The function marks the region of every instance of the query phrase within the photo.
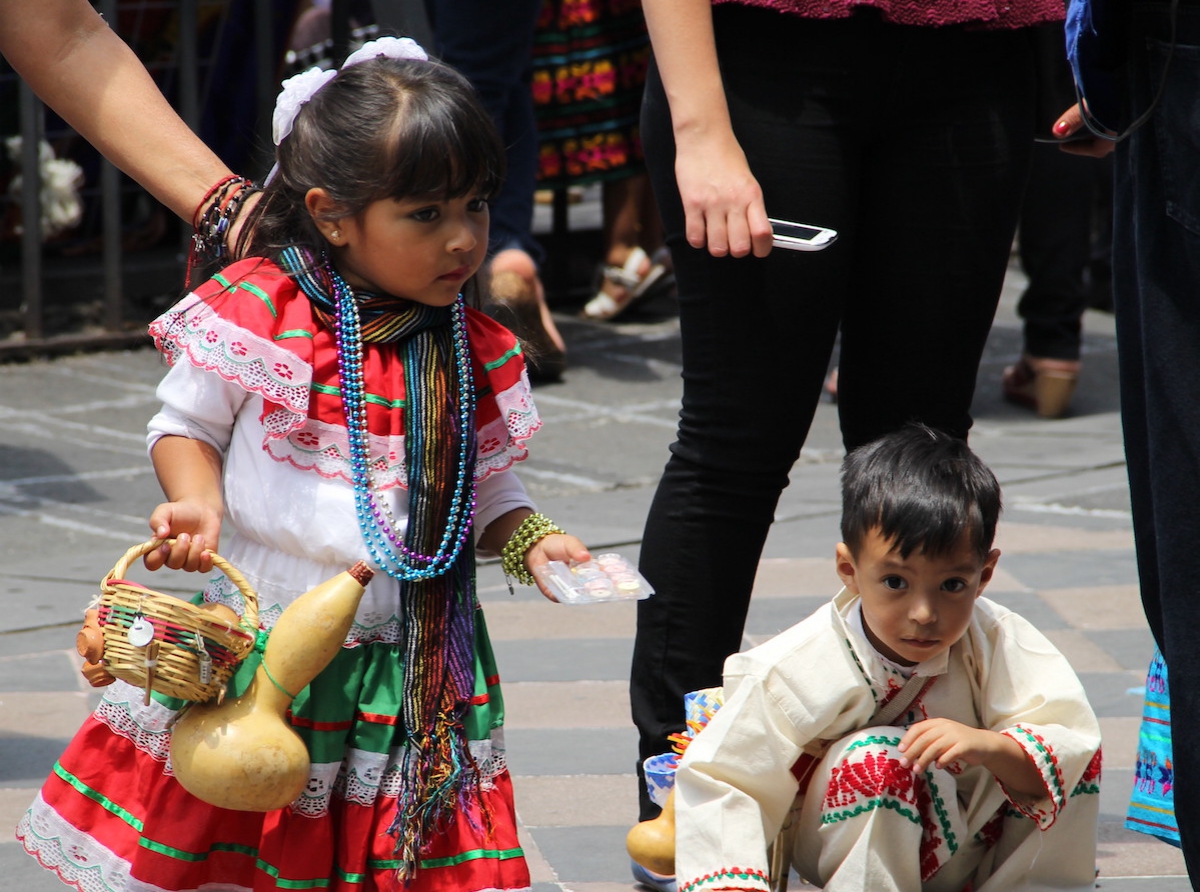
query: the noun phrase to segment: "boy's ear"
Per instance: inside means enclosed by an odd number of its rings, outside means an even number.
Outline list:
[[[855,594],[860,594],[857,577],[857,569],[853,554],[845,542],[839,542],[836,547],[835,557],[837,573],[846,589]]]
[[[341,209],[324,188],[315,187],[308,190],[305,196],[305,205],[316,227],[331,244],[341,245],[341,232],[339,228],[339,218],[330,218]]]
[[[978,597],[993,577],[996,566],[1001,553],[998,549],[993,548],[988,554],[981,572],[980,583],[976,595]]]

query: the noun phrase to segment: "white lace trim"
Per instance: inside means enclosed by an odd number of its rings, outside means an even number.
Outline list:
[[[170,743],[169,725],[178,714],[155,699],[147,706],[144,702],[144,690],[119,680],[106,689],[103,698],[93,714],[97,720],[108,726],[113,733],[129,740],[139,749],[165,765],[165,770],[170,773],[168,768]]]
[[[172,366],[185,356],[192,365],[204,371],[210,371],[277,406],[262,418],[265,432],[264,449],[275,459],[329,478],[340,478],[352,483],[347,427],[332,425],[308,417],[312,368],[287,349],[223,318],[193,293],[191,303],[182,302],[158,318],[149,328],[160,350]],[[525,372],[518,382],[495,396],[500,415],[479,429],[475,478],[477,482],[526,458],[525,442],[541,425]],[[371,436],[369,446],[373,479],[377,488],[407,487],[403,435]]]
[[[301,424],[307,416],[312,375],[311,367],[290,351],[223,318],[208,305],[193,294],[191,303],[182,302],[151,323],[150,332],[169,363],[175,365],[183,355],[197,368],[213,372],[270,402],[283,406],[290,421],[289,430]],[[278,431],[284,419],[278,418],[274,420]]]
[[[129,863],[101,845],[95,838],[75,827],[58,815],[39,794],[16,828],[16,835],[28,853],[34,856],[43,867],[56,873],[64,883],[74,886],[82,892],[169,892],[163,887],[131,878]],[[249,887],[229,884],[213,884],[204,886],[206,892],[249,892]]]
[[[398,796],[403,781],[401,765],[405,749],[400,746],[385,754],[349,748],[340,763],[312,764],[309,783],[291,806],[296,812],[310,818],[318,818],[328,813],[330,800],[335,794],[348,803],[364,806],[372,806],[380,794],[394,798]],[[484,791],[494,789],[496,777],[507,769],[502,730],[497,729],[490,740],[470,741],[470,752],[480,769],[481,787]]]
[[[301,470],[311,470],[326,478],[339,478],[353,484],[350,461],[347,429],[342,425],[334,425],[307,418],[297,425],[289,411],[277,410],[264,417],[264,426],[268,434],[263,446],[275,460],[288,463]],[[517,385],[497,397],[501,415],[479,428],[475,476],[476,483],[493,473],[505,470],[528,456],[525,442],[540,428],[541,422],[528,391]],[[403,435],[382,436],[369,434],[372,479],[376,488],[408,487],[408,482],[404,463],[405,439]]]
[[[383,643],[394,644],[400,641],[400,619],[393,614],[385,616],[383,612],[371,611],[356,616],[343,643],[344,647],[372,643]],[[240,615],[244,610],[244,597],[235,584],[224,575],[211,578],[205,589],[204,596],[206,602],[224,604]],[[272,594],[272,585],[262,583],[257,590],[259,601],[259,622],[261,629],[273,629],[286,607],[280,603],[269,600]]]

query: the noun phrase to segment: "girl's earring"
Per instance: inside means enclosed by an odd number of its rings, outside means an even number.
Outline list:
[[[331,231],[330,236],[332,240],[336,241],[340,239],[341,235],[340,230],[334,229],[336,230]]]

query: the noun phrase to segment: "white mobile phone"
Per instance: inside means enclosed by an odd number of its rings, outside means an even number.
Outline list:
[[[773,245],[780,248],[799,251],[819,251],[827,247],[837,239],[837,232],[831,229],[769,218],[774,234]]]

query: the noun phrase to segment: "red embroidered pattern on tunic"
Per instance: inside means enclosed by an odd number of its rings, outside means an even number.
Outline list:
[[[891,810],[923,828],[919,855],[923,882],[930,879],[957,849],[953,836],[937,818],[945,815],[946,808],[926,776],[917,774],[889,752],[887,747],[899,744],[896,738],[868,737],[847,749],[845,758],[833,768],[822,806],[822,824],[851,819],[880,808]],[[872,744],[877,745],[863,753],[855,751]]]

